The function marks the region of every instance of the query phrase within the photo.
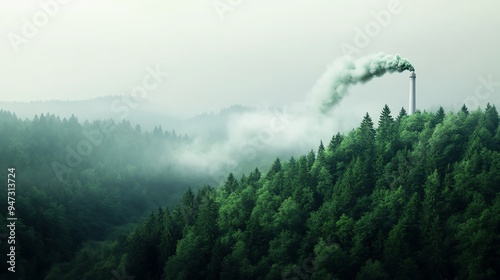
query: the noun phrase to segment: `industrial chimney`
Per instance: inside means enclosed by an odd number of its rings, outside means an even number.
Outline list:
[[[416,107],[416,75],[414,71],[413,71],[410,76],[410,86],[409,105],[409,115],[411,115],[415,113]]]

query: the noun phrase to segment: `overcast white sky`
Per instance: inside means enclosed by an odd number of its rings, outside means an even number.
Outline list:
[[[153,102],[164,105],[166,111],[185,116],[195,115],[204,111],[215,111],[233,104],[252,106],[266,104],[284,105],[302,100],[331,62],[342,54],[341,44],[355,45],[356,28],[364,29],[375,21],[373,13],[385,10],[391,1],[329,0],[244,0],[223,15],[223,22],[215,9],[213,0],[67,0],[34,35],[21,45],[16,53],[11,41],[14,36],[23,36],[24,17],[33,22],[33,16],[43,11],[38,2],[52,2],[47,0],[0,0],[0,101],[12,101],[63,99],[77,100],[107,95],[130,94],[131,89],[142,82],[146,66],[158,64],[172,75],[147,97]],[[412,61],[417,73],[417,108],[434,110],[439,105],[453,110],[467,98],[474,97],[476,87],[481,84],[480,77],[500,82],[499,30],[500,26],[500,2],[492,0],[476,1],[421,1],[399,0],[400,12],[391,14],[390,22],[363,47],[357,57],[377,52],[396,53]],[[337,109],[337,113],[361,118],[365,111],[378,115],[385,102],[395,111],[408,106],[409,73],[388,75],[354,88]],[[495,85],[490,93],[484,87],[478,100],[482,107],[488,102],[500,105],[500,85]]]

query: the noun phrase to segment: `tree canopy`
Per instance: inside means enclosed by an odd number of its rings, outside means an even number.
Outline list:
[[[145,134],[123,122],[117,128],[137,139],[131,143],[120,142],[120,137],[104,140],[110,143],[105,149],[129,149],[132,154],[121,155],[119,159],[109,158],[103,150],[102,158],[91,163],[82,163],[85,167],[76,175],[80,181],[79,185],[69,186],[49,178],[43,182],[29,182],[30,192],[25,194],[20,209],[24,209],[20,242],[26,248],[22,252],[26,262],[35,262],[37,266],[24,274],[43,272],[46,279],[110,279],[113,271],[124,271],[139,279],[498,279],[500,275],[500,140],[499,116],[495,106],[488,104],[485,110],[470,110],[464,106],[458,113],[446,112],[441,108],[435,113],[422,111],[408,116],[403,108],[395,119],[386,105],[383,109],[376,126],[367,113],[358,128],[344,136],[336,132],[327,146],[320,142],[316,151],[287,160],[277,158],[266,173],[257,169],[239,178],[232,174],[219,186],[205,186],[187,190],[176,205],[165,203],[143,220],[115,236],[99,239],[97,234],[106,234],[108,224],[119,224],[136,209],[144,209],[141,203],[165,191],[161,182],[167,179],[131,163],[146,142],[167,136],[159,129],[152,134]],[[13,159],[14,151],[19,165],[32,167],[29,172],[51,172],[29,164],[46,164],[47,153],[62,153],[56,149],[63,139],[82,129],[76,120],[59,120],[53,116],[42,116],[32,121],[21,121],[11,114],[0,111],[2,132],[9,131],[11,137],[1,137],[4,158]],[[99,161],[114,163],[120,171],[109,170]],[[29,157],[24,152],[32,146],[36,145]],[[50,126],[55,122],[62,126],[59,131]],[[38,137],[22,139],[27,133]],[[86,238],[100,241],[83,242]],[[66,238],[52,238],[56,234]]]

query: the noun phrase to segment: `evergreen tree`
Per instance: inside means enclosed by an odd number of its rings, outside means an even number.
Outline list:
[[[442,123],[446,115],[444,111],[443,107],[440,106],[436,114],[435,115],[434,119],[432,123],[432,125],[433,127],[440,123]]]
[[[403,108],[405,107],[402,107],[396,119],[397,122],[401,122],[402,121],[404,117],[408,116],[408,115],[405,109]]]
[[[442,242],[442,234],[440,217],[438,211],[438,203],[439,199],[438,195],[440,191],[440,186],[437,170],[435,170],[428,178],[424,188],[425,194],[422,206],[421,237],[422,246],[421,259],[426,270],[427,274],[430,279],[442,279],[443,267]]]

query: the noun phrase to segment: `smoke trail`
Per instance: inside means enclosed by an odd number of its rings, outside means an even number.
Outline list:
[[[341,101],[343,97],[347,94],[349,86],[359,83],[364,83],[375,77],[380,77],[386,73],[401,72],[406,70],[414,72],[414,68],[409,61],[397,55],[391,55],[382,53],[378,53],[363,57],[356,60],[349,57],[343,57],[338,59],[331,64],[326,71],[318,81],[309,95],[316,108],[319,107],[322,113],[327,113],[330,109]]]

